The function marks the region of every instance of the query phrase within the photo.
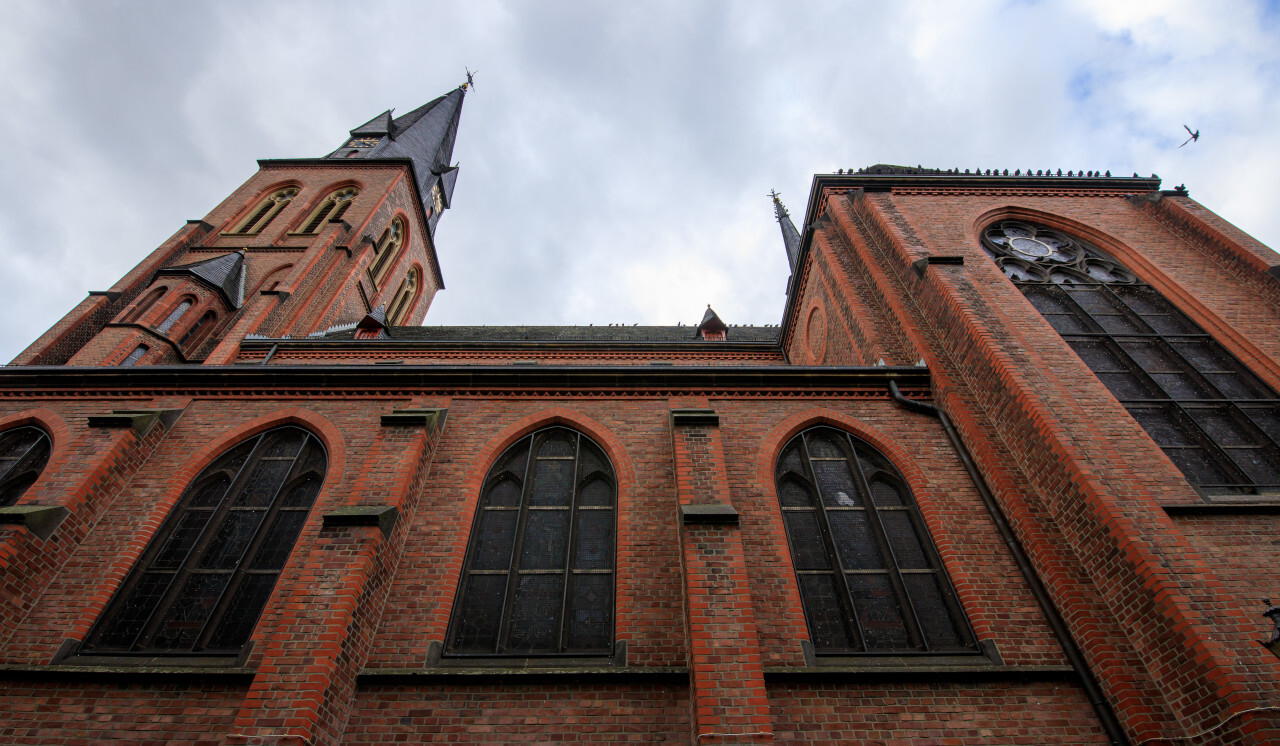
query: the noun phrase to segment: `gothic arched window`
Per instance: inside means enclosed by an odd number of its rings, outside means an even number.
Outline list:
[[[804,431],[787,443],[776,466],[776,485],[812,642],[819,654],[838,655],[873,653],[951,653],[975,651],[974,640],[906,483],[896,468],[877,449],[847,433],[824,425]]]
[[[614,546],[616,487],[614,472],[604,452],[585,436],[564,427],[550,427],[524,437],[500,456],[484,480],[445,650],[446,654],[517,656],[560,655],[609,655],[612,651],[614,596]]]
[[[193,304],[192,300],[188,298],[181,301],[160,324],[156,329],[158,332],[167,333],[182,316],[191,308]]]
[[[39,477],[49,458],[51,449],[50,438],[43,429],[32,426],[23,426],[0,433],[0,507],[13,505]]]
[[[136,322],[151,306],[163,296],[167,289],[163,286],[152,290],[137,303],[122,319],[122,323]]]
[[[298,233],[305,234],[317,234],[326,223],[340,221],[355,197],[360,193],[356,187],[344,187],[331,193],[315,208]]]
[[[405,229],[403,221],[397,217],[384,231],[374,246],[374,256],[369,269],[369,274],[376,288],[380,287],[385,276],[402,248]]]
[[[392,302],[387,316],[391,325],[398,325],[403,323],[411,310],[416,296],[419,282],[419,270],[415,266],[409,272],[401,284]]]
[[[216,313],[212,311],[208,311],[186,332],[178,344],[185,349],[193,349],[200,344],[211,329],[216,319]]]
[[[1061,232],[1022,221],[1003,221],[983,231],[983,248],[1186,476],[1190,483],[1208,494],[1252,494],[1280,492],[1280,396],[1156,290],[1095,247]]]
[[[277,191],[267,197],[232,232],[241,235],[255,234],[261,232],[289,203],[298,193],[298,187],[288,187]]]
[[[258,435],[233,447],[200,473],[183,495],[89,635],[81,651],[86,654],[235,654],[248,641],[324,481],[327,461],[323,447],[315,437],[299,427],[287,426]]]

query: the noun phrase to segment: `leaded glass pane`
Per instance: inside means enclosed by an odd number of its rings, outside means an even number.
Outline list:
[[[175,653],[231,652],[245,644],[297,539],[321,485],[326,465],[324,451],[315,438],[301,428],[287,427],[267,432],[235,446],[203,471],[193,481],[87,639],[81,652],[95,654],[146,651]],[[218,630],[206,629],[211,619]]]
[[[965,621],[951,616],[955,603],[909,490],[894,465],[867,442],[824,426],[799,434],[783,450],[775,472],[778,494],[811,639],[819,655],[888,652],[930,652],[944,646],[951,651],[977,649]],[[935,583],[933,596],[920,595],[926,603],[946,602],[941,615],[927,610],[921,623],[942,625],[946,628],[922,633],[915,627],[917,615],[907,579],[923,572]],[[808,483],[818,484],[822,502],[811,498]]]
[[[1011,275],[1016,285],[1173,460],[1192,484],[1217,492],[1256,493],[1261,488],[1272,489],[1280,476],[1280,425],[1268,409],[1252,409],[1251,402],[1277,399],[1277,393],[1161,294],[1145,284],[1097,248],[1049,229],[1024,222],[1003,222],[982,232],[983,249],[999,263],[1020,262],[1051,272],[1051,281],[1063,283],[1063,290],[1048,290],[1042,283]],[[1075,246],[1072,260],[1061,260],[1027,254],[1028,241],[1045,241],[1044,236],[1059,238]],[[1065,292],[1087,316],[1088,323],[1075,324],[1057,292]],[[1225,402],[1220,406],[1205,406],[1214,400]]]
[[[551,427],[523,438],[498,457],[484,483],[487,487],[470,540],[466,562],[445,649],[446,655],[605,655],[612,652],[616,490],[613,470],[603,452],[592,441],[565,427]],[[525,480],[523,467],[531,450],[535,455]]]

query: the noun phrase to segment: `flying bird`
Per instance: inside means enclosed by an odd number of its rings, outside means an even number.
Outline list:
[[[1187,140],[1182,143],[1179,147],[1180,148],[1194,141],[1198,141],[1200,134],[1199,130],[1192,131],[1188,126],[1184,124],[1184,129],[1186,129],[1190,136]]]

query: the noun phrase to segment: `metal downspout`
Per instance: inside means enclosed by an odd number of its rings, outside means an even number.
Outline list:
[[[887,386],[894,401],[908,410],[937,418],[976,488],[993,521],[1058,641],[1070,665],[1076,672],[1088,698],[1113,746],[1127,746],[1129,741],[1052,600],[1049,596],[986,482],[945,411],[936,405],[903,397],[895,381],[890,381]]]

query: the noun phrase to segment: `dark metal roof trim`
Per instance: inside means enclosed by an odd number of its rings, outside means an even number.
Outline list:
[[[713,389],[787,388],[800,390],[879,389],[886,391],[890,380],[902,387],[917,389],[930,387],[929,370],[920,367],[738,366],[534,366],[348,365],[309,365],[147,366],[126,368],[67,366],[13,366],[0,369],[0,390],[93,390],[111,388],[204,388],[229,390],[236,387],[269,388],[451,388],[483,387],[583,389],[616,388]]]

